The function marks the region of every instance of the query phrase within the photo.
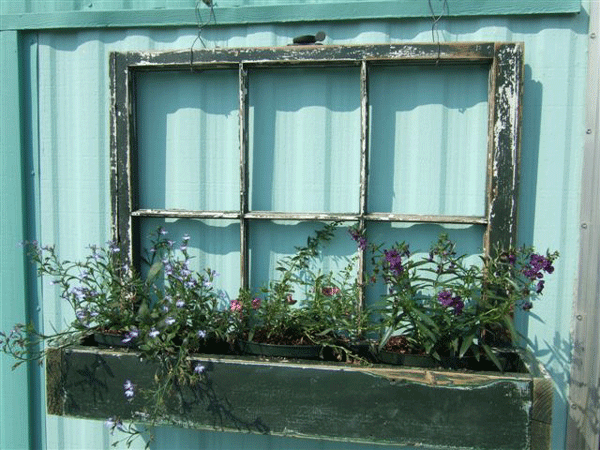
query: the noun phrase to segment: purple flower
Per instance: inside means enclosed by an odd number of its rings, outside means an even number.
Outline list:
[[[135,388],[133,384],[130,380],[126,380],[123,386],[124,388],[124,394],[127,399],[130,400],[135,396]]]
[[[367,240],[363,235],[358,229],[353,227],[348,230],[349,234],[350,234],[352,239],[358,244],[358,248],[361,250],[365,250],[367,246]]]
[[[194,371],[195,373],[200,375],[201,374],[205,371],[205,366],[201,365],[203,364],[198,363],[194,368]]]
[[[438,300],[443,306],[447,307],[451,307],[453,303],[452,295],[452,291],[443,290],[445,291],[441,291],[438,295]]]
[[[532,309],[533,305],[531,302],[526,302],[522,305],[522,309],[525,311],[528,311]]]
[[[126,333],[124,338],[122,339],[122,343],[128,343],[139,336],[139,331],[135,328],[133,328],[133,329]]]
[[[161,226],[158,230],[159,235],[163,235],[163,236],[168,234],[167,230],[162,227]]]
[[[206,336],[206,331],[202,330],[200,330],[197,332],[197,336],[201,339],[204,339]]]
[[[192,289],[196,287],[197,283],[195,279],[191,279],[189,280],[184,282],[184,287],[188,289]]]
[[[541,255],[533,253],[530,257],[529,263],[524,267],[522,273],[528,278],[532,281],[543,278],[542,270],[543,271],[550,274],[554,271],[551,260]]]
[[[454,303],[453,308],[454,306],[454,311],[455,315],[459,315],[462,314],[462,311],[464,307],[464,302],[462,301],[460,296],[456,296],[454,299]]]
[[[116,419],[111,417],[106,420],[104,424],[110,431],[111,436],[114,432],[115,428],[119,429],[120,431],[124,431],[125,429],[121,420],[120,419]]]
[[[384,250],[385,258],[390,270],[395,276],[399,276],[403,272],[404,268],[402,265],[402,255],[395,248],[390,250]]]
[[[258,298],[254,298],[251,303],[252,303],[252,308],[255,309],[255,310],[260,308],[261,304],[261,299],[257,297]]]
[[[119,247],[115,241],[108,241],[107,244],[109,249],[112,254],[121,252]]]
[[[438,300],[443,307],[449,308],[453,308],[454,314],[458,315],[462,314],[462,311],[464,307],[464,303],[459,295],[453,296],[451,291],[447,290],[442,290],[438,295]]]
[[[545,281],[541,280],[537,283],[536,288],[536,293],[538,294],[542,293],[542,292],[544,288],[544,282]]]
[[[185,301],[181,299],[176,302],[176,306],[177,308],[181,308],[185,306]]]

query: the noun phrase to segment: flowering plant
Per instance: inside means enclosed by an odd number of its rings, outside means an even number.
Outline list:
[[[190,269],[191,256],[188,251],[189,236],[185,235],[180,245],[166,238],[167,232],[160,227],[152,237],[152,245],[143,259],[144,274],[130,266],[116,243],[110,241],[106,247],[91,246],[89,255],[82,261],[64,261],[59,259],[54,247],[42,246],[35,242],[25,244],[29,256],[38,267],[39,276],[49,277],[51,284],[58,287],[61,299],[67,302],[73,310],[74,319],[65,330],[48,335],[37,331],[33,325],[18,324],[8,333],[0,332],[0,343],[2,350],[16,358],[14,368],[26,361],[43,359],[50,348],[64,348],[90,339],[93,334],[103,333],[115,337],[121,346],[134,348],[141,353],[141,357],[160,362],[154,388],[146,392],[137,393],[134,380],[123,380],[124,400],[131,401],[138,393],[149,398],[148,417],[157,417],[165,407],[165,398],[174,384],[192,384],[202,379],[204,370],[202,366],[192,366],[189,360],[190,354],[200,352],[210,344],[220,343],[228,348],[231,326],[230,314],[224,306],[223,293],[218,292],[212,285],[217,273],[209,269],[199,272]],[[118,429],[132,436],[137,435],[131,427],[124,427],[120,419],[115,417],[108,420],[111,430]]]
[[[420,258],[412,255],[407,242],[397,243],[389,248],[370,244],[372,271],[371,282],[383,282],[387,289],[381,309],[382,325],[379,349],[383,349],[393,337],[402,341],[407,351],[415,353],[426,353],[437,359],[474,356],[478,361],[483,353],[502,370],[500,362],[492,348],[516,344],[518,337],[512,321],[516,309],[528,311],[533,307],[533,301],[541,294],[544,287],[544,275],[554,272],[553,262],[558,256],[557,252],[542,255],[535,253],[532,247],[496,249],[488,256],[481,256],[479,264],[467,262],[466,255],[457,255],[456,246],[444,233],[431,247],[428,255]],[[364,236],[355,229],[351,233],[359,245],[367,248]]]
[[[359,296],[359,285],[356,276],[357,267],[356,257],[348,259],[344,268],[338,273],[331,271],[324,272],[314,264],[321,254],[321,247],[333,238],[338,221],[326,225],[308,237],[306,246],[296,248],[296,253],[279,261],[276,270],[280,275],[279,279],[272,280],[254,295],[249,291],[243,289],[238,299],[232,300],[231,307],[237,320],[238,335],[245,339],[266,343],[289,344],[311,344],[324,345],[344,351],[335,344],[341,340],[356,340],[364,337],[367,331],[369,318],[367,311],[361,310]]]

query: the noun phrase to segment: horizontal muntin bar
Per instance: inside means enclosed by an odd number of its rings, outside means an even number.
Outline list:
[[[237,211],[210,211],[153,209],[140,209],[130,213],[134,217],[153,217],[207,219],[234,219],[261,220],[336,221],[354,221],[363,220],[377,222],[437,223],[460,224],[471,224],[487,225],[488,221],[485,217],[477,216],[418,215],[414,214],[368,213],[363,215],[355,213],[316,213],[260,211],[253,211],[242,214]]]
[[[205,219],[239,219],[240,215],[239,211],[207,211],[171,209],[140,209],[131,212],[131,216],[136,217],[153,217],[176,218]]]

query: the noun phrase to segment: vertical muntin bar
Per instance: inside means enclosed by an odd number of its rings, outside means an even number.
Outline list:
[[[248,110],[248,72],[242,61],[239,65],[239,135],[240,157],[240,286],[244,289],[249,288],[249,270],[248,227],[248,220],[245,216],[248,210],[248,129],[247,131],[248,120],[247,116]]]

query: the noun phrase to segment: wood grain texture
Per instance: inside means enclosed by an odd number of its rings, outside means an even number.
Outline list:
[[[160,423],[196,428],[304,437],[346,441],[428,446],[442,445],[450,449],[530,449],[532,440],[532,406],[535,402],[535,378],[527,374],[499,374],[458,372],[412,368],[362,367],[308,362],[286,363],[256,359],[199,355],[189,366],[201,362],[206,368],[206,378],[194,387],[177,387],[168,400],[168,412],[161,416]],[[61,358],[53,357],[48,369],[48,393],[62,393],[61,401],[52,400],[52,414],[99,419],[115,416],[143,422],[146,417],[144,395],[138,394],[131,402],[123,396],[123,382],[130,379],[140,394],[151,387],[157,368],[153,363],[142,361],[136,353],[81,347],[65,350]]]

